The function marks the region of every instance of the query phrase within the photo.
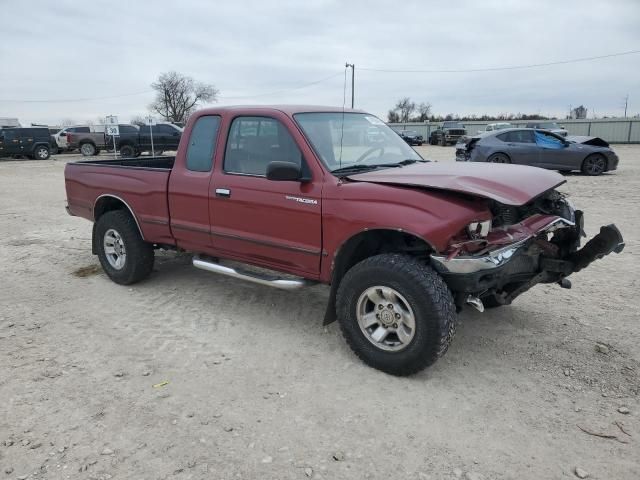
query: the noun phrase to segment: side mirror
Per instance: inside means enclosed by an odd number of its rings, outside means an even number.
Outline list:
[[[301,181],[302,173],[300,166],[291,162],[277,161],[273,161],[268,164],[266,172],[266,177],[268,180],[279,181]]]
[[[61,137],[66,137],[67,135],[67,133],[66,132],[62,132],[58,135]]]

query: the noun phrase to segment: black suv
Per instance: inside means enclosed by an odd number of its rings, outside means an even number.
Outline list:
[[[454,144],[462,137],[466,135],[466,130],[463,125],[456,121],[443,121],[437,129],[430,133],[429,142],[430,145],[438,145],[445,146],[449,144]]]
[[[55,141],[51,135],[47,127],[19,127],[17,128],[8,128],[0,129],[0,157],[19,157],[24,156],[35,159],[42,160],[48,159],[52,150],[57,150],[52,148],[52,142],[55,146]]]

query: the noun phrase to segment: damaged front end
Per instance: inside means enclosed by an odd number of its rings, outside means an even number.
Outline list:
[[[509,304],[518,296],[539,283],[558,283],[561,287],[570,288],[569,275],[585,268],[594,261],[613,252],[620,253],[624,247],[622,235],[615,225],[602,226],[599,233],[580,248],[580,239],[585,235],[583,229],[583,212],[575,210],[567,198],[553,189],[529,204],[520,207],[508,206],[495,202],[490,206],[494,217],[491,222],[473,222],[449,243],[447,250],[438,255],[431,255],[431,264],[442,276],[454,294],[459,310],[466,303],[483,312],[485,306],[496,306]]]

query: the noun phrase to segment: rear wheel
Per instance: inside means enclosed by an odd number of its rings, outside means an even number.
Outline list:
[[[607,165],[607,160],[603,155],[599,154],[592,154],[586,158],[583,162],[581,170],[584,174],[592,176],[596,176],[601,174],[606,171]]]
[[[506,164],[511,163],[511,161],[509,157],[505,154],[501,153],[497,153],[492,155],[487,159],[487,162],[496,163],[502,163]]]
[[[136,224],[129,212],[122,210],[114,210],[106,213],[100,217],[97,223],[95,232],[96,238],[94,239],[100,262],[106,274],[116,283],[126,285],[141,281],[151,273],[154,262],[154,251],[153,246],[143,240]]]
[[[381,254],[364,260],[350,269],[340,283],[337,295],[337,313],[342,332],[347,342],[356,355],[368,365],[393,375],[409,375],[417,372],[432,364],[446,352],[455,332],[456,310],[451,293],[441,277],[427,265],[412,257],[400,254]]]
[[[92,156],[97,154],[97,150],[95,146],[91,143],[83,143],[80,147],[80,151],[83,156]]]
[[[34,159],[39,160],[47,160],[50,156],[50,151],[49,147],[45,146],[37,146],[34,151],[33,156]]]
[[[120,147],[120,153],[121,157],[129,158],[133,158],[134,157],[136,152],[134,147],[130,145],[124,145]]]

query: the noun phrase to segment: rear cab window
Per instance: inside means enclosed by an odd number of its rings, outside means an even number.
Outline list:
[[[213,115],[206,115],[197,119],[192,129],[187,150],[186,159],[186,168],[191,171],[202,172],[207,172],[211,170],[213,159],[215,152],[215,145],[219,129],[220,121],[220,117]]]

